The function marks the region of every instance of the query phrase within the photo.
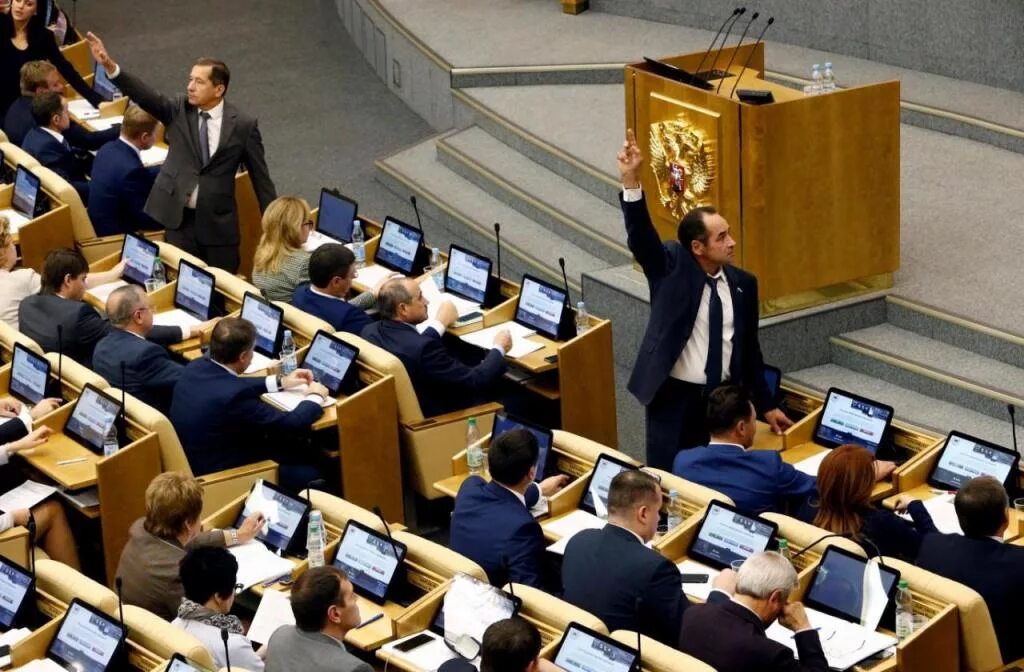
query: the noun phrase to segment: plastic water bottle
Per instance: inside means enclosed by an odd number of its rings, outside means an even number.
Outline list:
[[[821,83],[822,93],[828,93],[837,89],[833,68],[831,62],[825,62]]]
[[[117,453],[119,449],[118,436],[117,434],[116,423],[112,424],[103,441],[103,451],[104,457],[108,457]]]
[[[898,589],[895,597],[896,609],[896,635],[898,639],[902,641],[913,632],[914,622],[914,612],[912,595],[908,587],[908,582],[901,579],[898,584]]]
[[[780,555],[792,563],[792,555],[788,544],[788,540],[779,537],[778,542],[778,551]]]
[[[480,437],[476,417],[469,417],[468,422],[466,439],[467,451],[467,461],[470,475],[482,475],[485,467],[484,463],[485,457],[482,446],[479,443]]]
[[[365,267],[366,263],[365,242],[364,234],[359,220],[354,220],[353,224],[352,241],[352,248],[355,258],[355,262],[357,270]]]
[[[312,510],[309,515],[307,534],[307,545],[306,545],[308,565],[312,568],[324,566],[325,562],[324,557],[324,543],[322,513],[318,510]]]
[[[812,83],[809,90],[809,95],[819,95],[822,91],[822,78],[823,78],[820,64],[813,64],[811,77]]]
[[[683,520],[680,507],[680,497],[677,490],[671,489],[668,496],[667,513],[667,531],[670,531],[682,524]]]
[[[584,301],[579,301],[577,304],[576,317],[575,315],[576,333],[578,337],[589,329],[589,316]]]
[[[439,290],[444,291],[444,273],[440,272],[439,270],[442,264],[441,256],[439,248],[435,247],[431,250],[430,262],[430,266],[432,270],[432,278],[435,285]]]
[[[281,349],[281,368],[283,375],[288,375],[297,369],[296,347],[291,330],[286,329],[284,332]]]
[[[166,286],[166,271],[158,255],[154,261],[151,276],[151,278],[158,287]]]

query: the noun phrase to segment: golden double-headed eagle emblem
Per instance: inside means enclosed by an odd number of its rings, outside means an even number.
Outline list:
[[[714,179],[714,168],[712,156],[701,136],[682,114],[677,119],[652,123],[650,127],[649,164],[656,177],[660,202],[675,218],[680,219],[693,208],[710,203],[708,199]]]

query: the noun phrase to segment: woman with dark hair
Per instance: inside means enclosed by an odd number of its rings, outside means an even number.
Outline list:
[[[43,4],[40,0],[11,0],[9,10],[0,14],[0,118],[5,115],[8,108],[20,95],[20,71],[22,66],[30,61],[45,60],[53,64],[67,82],[81,96],[97,108],[102,100],[101,96],[91,89],[61,52],[55,34],[44,25],[44,17],[39,14]]]
[[[821,463],[817,476],[818,499],[811,499],[799,517],[816,526],[837,534],[848,535],[863,546],[870,558],[880,554],[895,557],[911,562],[916,559],[923,533],[938,532],[931,517],[921,502],[900,494],[896,507],[898,511],[907,511],[913,519],[913,525],[890,511],[872,504],[871,497],[875,481],[875,458],[867,449],[856,445],[844,445],[832,450]]]

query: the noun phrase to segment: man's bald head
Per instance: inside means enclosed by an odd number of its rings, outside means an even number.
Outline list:
[[[379,311],[383,319],[398,319],[401,304],[411,304],[419,288],[413,280],[406,278],[397,278],[387,282],[379,289],[377,300]]]
[[[116,327],[125,328],[132,320],[133,315],[139,310],[147,307],[148,298],[143,289],[137,285],[129,284],[118,288],[111,293],[106,304],[106,312],[111,323]]]

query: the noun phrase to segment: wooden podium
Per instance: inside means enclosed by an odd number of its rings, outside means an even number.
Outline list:
[[[695,206],[712,205],[729,221],[737,246],[735,264],[758,276],[762,316],[786,312],[892,286],[900,256],[900,85],[895,81],[839,90],[816,96],[764,80],[764,47],[760,44],[725,49],[713,64],[705,62],[703,70],[728,70],[719,91],[707,91],[658,74],[646,62],[625,66],[626,125],[634,130],[645,159],[642,182],[651,216],[662,239],[676,239],[679,219]],[[735,89],[771,91],[775,102],[761,105],[746,104],[730,93],[747,58],[750,63]],[[699,52],[660,60],[692,73],[696,70],[704,54]]]

